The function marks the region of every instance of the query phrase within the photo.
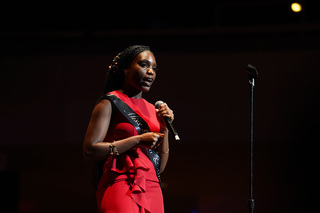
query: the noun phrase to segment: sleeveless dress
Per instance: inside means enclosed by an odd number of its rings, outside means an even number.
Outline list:
[[[144,148],[140,148],[137,146],[118,156],[112,156],[107,159],[103,166],[103,173],[98,185],[96,195],[99,213],[163,213],[164,209],[162,192],[160,186],[154,167]],[[155,107],[144,99],[130,98],[126,95],[118,91],[114,91],[107,94],[112,94],[118,97],[137,113],[140,117],[144,119],[152,132],[160,132],[160,126],[156,116]],[[137,131],[118,110],[114,109],[108,132],[104,141],[110,142],[123,139],[132,136],[138,135]]]

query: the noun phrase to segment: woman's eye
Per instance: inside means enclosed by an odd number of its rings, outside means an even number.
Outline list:
[[[143,68],[147,68],[148,66],[149,65],[145,62],[140,62],[139,65]]]

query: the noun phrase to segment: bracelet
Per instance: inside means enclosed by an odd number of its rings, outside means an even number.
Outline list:
[[[118,157],[119,153],[115,145],[115,140],[113,143],[113,150],[114,152]]]
[[[110,155],[112,156],[117,155],[118,157],[119,153],[115,145],[115,141],[113,142],[109,145]]]
[[[110,143],[109,147],[109,151],[111,156],[113,156],[114,155],[112,143],[111,145]]]

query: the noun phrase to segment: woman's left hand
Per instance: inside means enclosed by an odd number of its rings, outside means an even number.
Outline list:
[[[167,118],[172,122],[174,119],[174,115],[172,110],[170,109],[166,103],[162,103],[156,111],[158,118],[159,122],[160,120],[161,128],[164,129],[166,128],[166,125],[163,119],[163,118]]]

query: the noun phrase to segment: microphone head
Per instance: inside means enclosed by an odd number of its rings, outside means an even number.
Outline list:
[[[258,76],[258,73],[256,67],[251,64],[248,64],[247,68],[246,68],[248,75],[250,79],[255,78],[259,77]]]
[[[164,103],[164,102],[160,100],[156,102],[155,105],[156,108],[159,108],[162,103]]]

